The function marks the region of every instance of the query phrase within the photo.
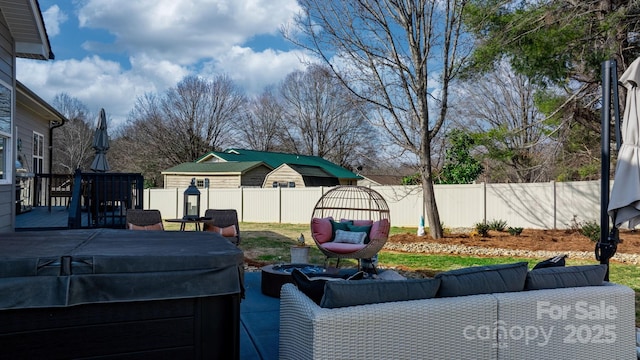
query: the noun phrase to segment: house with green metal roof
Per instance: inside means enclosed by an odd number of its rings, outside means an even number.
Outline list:
[[[218,152],[210,152],[198,158],[195,162],[182,164],[162,172],[166,188],[187,187],[192,178],[196,178],[196,183],[201,187],[224,188],[246,186],[279,187],[331,186],[340,185],[355,185],[361,177],[353,172],[320,157],[276,152],[269,152],[234,148]]]
[[[274,169],[261,161],[248,161],[244,162],[219,162],[211,163],[204,162],[200,163],[196,162],[183,163],[168,169],[161,173],[164,179],[164,188],[185,188],[189,186],[192,178],[196,178],[196,183],[199,188],[227,188],[250,187],[261,187],[267,174],[268,174]]]

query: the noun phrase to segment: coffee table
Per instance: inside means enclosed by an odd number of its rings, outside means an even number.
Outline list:
[[[326,273],[326,269],[322,266],[309,264],[282,264],[278,265],[268,265],[261,268],[261,289],[262,293],[268,296],[279,298],[282,285],[293,282],[291,275],[291,272],[295,269],[297,269],[308,275],[313,274],[319,274]]]

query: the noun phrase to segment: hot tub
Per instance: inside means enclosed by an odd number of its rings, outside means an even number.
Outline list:
[[[242,278],[243,255],[241,250],[219,235],[209,232],[138,231],[108,229],[0,233],[0,353],[3,358],[35,358],[60,359],[92,357],[227,359],[239,358],[239,308],[243,291]]]

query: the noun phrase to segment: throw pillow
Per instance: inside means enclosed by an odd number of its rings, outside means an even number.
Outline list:
[[[440,279],[413,279],[404,281],[390,280],[369,280],[332,282],[326,283],[320,306],[324,308],[335,308],[360,305],[379,303],[433,298],[436,294],[440,283]]]
[[[602,285],[606,273],[607,265],[603,264],[597,265],[572,266],[568,267],[551,267],[532,270],[527,274],[526,281],[525,290],[531,290],[546,289]]]
[[[471,267],[453,270],[437,274],[435,277],[441,280],[441,284],[437,296],[440,297],[449,297],[480,294],[509,292],[522,291],[524,287],[528,269],[528,262],[520,262],[518,263]]]
[[[374,223],[373,222],[372,220],[354,220],[342,219],[339,221],[344,222],[349,222],[353,225],[360,226],[370,226]]]
[[[364,241],[363,242],[364,244],[368,244],[370,242],[369,233],[370,232],[372,227],[371,225],[359,226],[358,226],[350,224],[347,226],[349,231],[354,232],[361,232],[365,233]]]
[[[552,267],[561,267],[565,266],[565,259],[567,256],[566,254],[562,254],[545,260],[538,263],[533,267],[533,270],[538,269]]]
[[[373,223],[370,233],[369,237],[372,239],[385,239],[388,237],[390,229],[390,224],[388,219],[383,219]]]
[[[367,234],[364,232],[355,232],[339,230],[336,230],[336,234],[333,241],[337,243],[363,244],[364,241]]]
[[[332,230],[332,239],[335,239],[336,231],[339,230],[348,231],[348,225],[353,223],[348,221],[340,222],[338,222],[331,220]]]
[[[233,237],[237,236],[237,231],[235,225],[231,225],[226,227],[219,227],[211,225],[210,225],[205,228],[206,231],[215,232],[220,234],[224,237]]]
[[[162,223],[153,224],[151,225],[141,226],[135,225],[131,223],[128,223],[128,228],[131,230],[164,230],[163,225]]]
[[[323,243],[331,241],[333,236],[333,233],[331,221],[333,220],[332,217],[327,217],[325,218],[313,218],[311,222],[311,230],[313,238],[319,243]]]
[[[324,294],[325,283],[334,281],[349,280],[359,280],[363,278],[365,273],[361,272],[358,272],[350,276],[330,275],[324,276],[321,274],[316,274],[312,276],[309,276],[298,269],[294,269],[291,274],[293,282],[298,288],[302,292],[317,304],[319,304]]]

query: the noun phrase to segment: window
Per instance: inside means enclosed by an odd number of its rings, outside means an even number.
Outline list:
[[[12,126],[12,89],[4,82],[0,80],[0,184],[12,184],[12,151],[12,136],[11,132]]]
[[[0,136],[0,183],[2,183],[2,180],[5,179],[6,169],[5,171],[6,159],[6,154],[5,149],[7,142],[8,144],[8,139],[4,138],[5,137]]]
[[[36,132],[33,132],[33,172],[37,174],[44,172],[44,136]]]
[[[196,182],[196,187],[199,188],[204,188],[205,186],[205,181],[202,179],[197,179]]]

